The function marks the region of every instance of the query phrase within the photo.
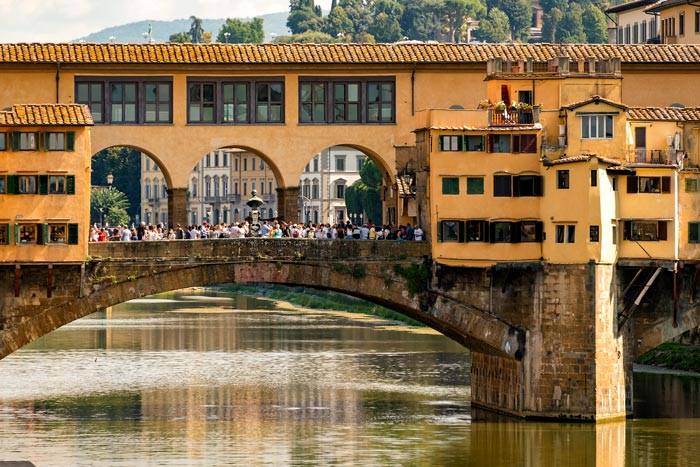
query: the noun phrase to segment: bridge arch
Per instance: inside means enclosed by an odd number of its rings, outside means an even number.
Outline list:
[[[103,151],[115,148],[128,148],[139,152],[145,155],[157,164],[165,179],[168,187],[173,187],[173,180],[169,169],[167,165],[156,153],[144,147],[137,145],[125,143],[126,144],[114,144],[108,145],[97,150],[93,149],[93,153],[91,157],[94,158],[99,153]]]

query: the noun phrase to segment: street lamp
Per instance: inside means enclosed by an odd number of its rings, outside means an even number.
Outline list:
[[[114,177],[112,173],[110,171],[106,177],[107,184],[110,189],[111,189],[114,181]]]
[[[247,201],[246,205],[251,208],[251,215],[252,219],[250,229],[250,235],[253,237],[257,237],[260,235],[259,212],[259,207],[265,202],[257,196],[257,191],[252,189],[252,197]]]

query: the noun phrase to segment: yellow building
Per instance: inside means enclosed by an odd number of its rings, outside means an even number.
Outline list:
[[[14,105],[10,110],[0,112],[0,262],[83,262],[87,255],[89,216],[91,142],[90,129],[94,122],[86,106],[71,104],[40,104],[36,105]]]
[[[487,99],[475,110],[430,110],[417,113],[416,120],[418,153],[428,170],[426,193],[430,218],[422,222],[430,224],[434,259],[445,265],[489,266],[500,262],[599,263],[697,260],[700,249],[700,219],[696,194],[700,189],[700,108],[654,107],[629,107],[619,102],[622,79],[613,61],[587,62],[588,70],[573,71],[569,63],[550,63],[549,71],[529,72],[517,64],[507,64],[500,60],[490,62]],[[596,95],[602,89],[610,99]]]
[[[664,0],[655,3],[644,11],[659,23],[661,42],[668,44],[700,44],[700,4],[692,0]]]

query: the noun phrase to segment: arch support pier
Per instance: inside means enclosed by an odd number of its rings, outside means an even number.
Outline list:
[[[283,187],[277,188],[278,212],[278,218],[279,218],[287,222],[297,223],[301,221],[301,217],[300,213],[302,200],[300,198],[300,191],[298,186],[292,187]]]
[[[168,188],[168,210],[169,222],[172,227],[179,225],[184,227],[188,225],[187,204],[188,188]]]

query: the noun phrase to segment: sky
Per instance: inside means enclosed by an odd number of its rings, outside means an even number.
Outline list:
[[[0,0],[0,42],[58,42],[67,41],[81,37],[108,27],[143,20],[169,20],[188,17],[193,15],[203,18],[246,17],[288,10],[288,0]],[[331,0],[316,0],[316,4],[320,5],[325,9],[330,8]]]

